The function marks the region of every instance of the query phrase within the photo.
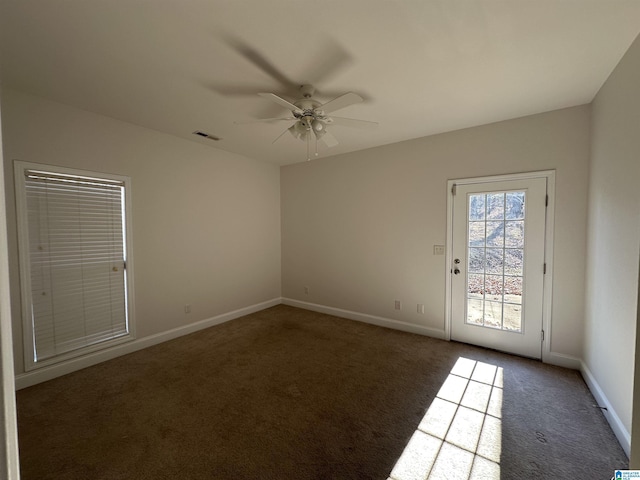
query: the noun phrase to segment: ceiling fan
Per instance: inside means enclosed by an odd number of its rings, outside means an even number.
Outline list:
[[[260,119],[252,121],[235,123],[253,123],[281,121],[294,122],[273,141],[273,144],[287,132],[296,138],[307,142],[307,159],[310,160],[310,145],[313,138],[315,146],[315,156],[318,155],[317,145],[318,139],[330,148],[338,144],[338,139],[327,130],[328,125],[339,125],[360,128],[370,128],[375,127],[379,124],[375,122],[328,115],[333,112],[364,101],[361,96],[352,92],[345,93],[325,103],[321,103],[313,97],[316,89],[311,85],[306,84],[300,86],[299,90],[302,97],[292,103],[273,93],[258,93],[258,95],[286,108],[291,111],[291,116]]]

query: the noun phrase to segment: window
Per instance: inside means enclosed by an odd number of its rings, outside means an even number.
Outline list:
[[[129,200],[129,181],[127,177],[75,171],[63,168],[16,162],[15,173],[21,269],[22,304],[24,323],[25,369],[30,370],[133,339],[133,324],[130,308],[131,265],[128,257],[127,212]]]

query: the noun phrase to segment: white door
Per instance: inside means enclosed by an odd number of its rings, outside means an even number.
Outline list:
[[[547,178],[528,178],[513,180],[455,185],[453,199],[451,287],[451,339],[474,344],[534,358],[541,358],[542,340],[544,260],[547,182]]]

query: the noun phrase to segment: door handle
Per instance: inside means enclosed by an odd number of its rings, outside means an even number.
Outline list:
[[[454,261],[455,266],[454,267],[453,273],[456,275],[460,274],[460,270],[458,267],[458,266],[461,262],[459,258],[455,258]]]

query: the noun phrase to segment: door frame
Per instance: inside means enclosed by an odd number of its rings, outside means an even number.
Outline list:
[[[546,272],[543,278],[543,286],[542,327],[544,337],[542,341],[542,361],[546,363],[550,360],[552,337],[551,324],[552,310],[553,261],[555,204],[555,170],[529,172],[469,178],[452,179],[447,181],[447,219],[445,269],[446,278],[445,299],[445,340],[451,340],[451,332],[452,316],[451,312],[452,302],[452,279],[453,249],[453,214],[454,186],[539,178],[544,178],[547,182],[547,205],[545,223],[544,256],[544,262],[546,266]]]

